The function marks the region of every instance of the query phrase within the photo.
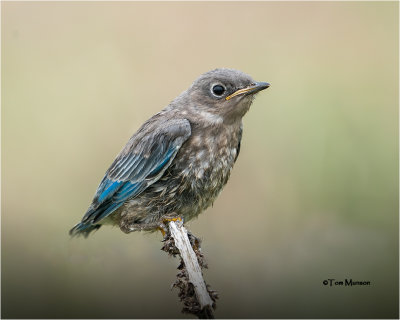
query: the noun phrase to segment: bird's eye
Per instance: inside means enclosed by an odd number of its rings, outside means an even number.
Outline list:
[[[214,95],[218,96],[222,96],[224,94],[225,90],[225,88],[221,85],[215,85],[212,87],[212,91]]]

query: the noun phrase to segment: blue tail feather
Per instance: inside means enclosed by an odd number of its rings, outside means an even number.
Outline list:
[[[78,236],[82,235],[86,238],[88,237],[90,233],[100,228],[102,226],[99,224],[95,225],[91,224],[88,224],[81,222],[77,224],[69,231],[69,234],[72,236]]]

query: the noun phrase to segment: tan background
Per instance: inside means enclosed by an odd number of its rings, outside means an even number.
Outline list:
[[[217,67],[237,68],[273,86],[259,95],[246,118],[241,154],[228,184],[213,207],[189,224],[189,228],[203,240],[203,249],[210,265],[205,278],[221,295],[216,313],[218,317],[254,318],[343,317],[398,317],[398,2],[292,2],[216,3],[65,2],[21,3],[2,2],[2,317],[35,318],[126,318],[183,317],[176,293],[169,290],[176,272],[177,261],[160,251],[161,234],[122,234],[118,229],[105,227],[88,239],[70,239],[67,232],[84,214],[105,171],[121,148],[142,123],[189,86],[199,74]],[[328,278],[372,281],[370,287],[325,287],[321,282]]]

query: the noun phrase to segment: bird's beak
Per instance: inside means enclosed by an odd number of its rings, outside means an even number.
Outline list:
[[[269,87],[270,85],[269,83],[263,82],[256,82],[247,87],[236,91],[230,95],[226,97],[226,100],[229,100],[234,97],[243,94],[253,94],[260,91],[265,89]]]

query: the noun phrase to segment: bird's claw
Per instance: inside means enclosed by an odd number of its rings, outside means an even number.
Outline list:
[[[162,234],[164,239],[166,239],[168,236],[169,231],[167,225],[162,222],[158,224],[157,228]]]
[[[171,215],[164,215],[159,223],[157,227],[158,230],[160,230],[164,238],[165,238],[168,236],[169,232],[168,223],[172,221],[177,222],[180,226],[183,225],[183,221],[182,217],[178,216],[174,214],[169,214]]]
[[[183,223],[183,219],[179,216],[173,215],[165,215],[167,216],[163,216],[162,222],[165,223],[171,222],[172,221],[176,222],[178,221],[182,223]]]

